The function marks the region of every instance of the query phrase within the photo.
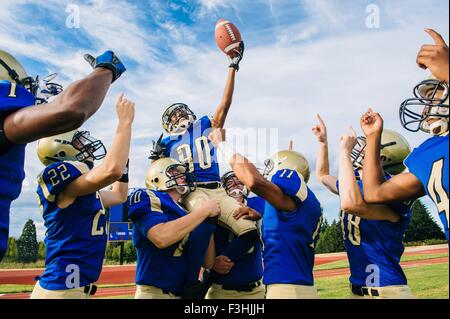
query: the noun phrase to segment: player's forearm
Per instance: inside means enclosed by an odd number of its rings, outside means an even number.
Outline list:
[[[128,183],[121,182],[117,181],[112,185],[112,189],[109,191],[103,191],[99,194],[101,194],[103,204],[105,208],[109,208],[116,205],[124,203],[127,199],[128,191]]]
[[[330,175],[329,174],[329,160],[328,147],[328,143],[326,142],[324,143],[320,143],[319,151],[317,159],[316,168],[316,176],[318,180],[322,182],[323,175],[324,176]]]
[[[44,137],[51,136],[79,128],[90,116],[96,112],[101,105],[110,86],[112,78],[112,72],[106,69],[98,68],[93,71],[89,76],[82,80],[75,82],[58,95],[55,100],[47,104],[29,107],[24,108],[6,117],[4,125],[5,134],[10,141],[15,144],[23,144],[32,142]]]
[[[350,155],[349,151],[345,150],[341,150],[339,162],[339,186],[340,208],[345,211],[354,211],[365,204],[356,180]]]
[[[85,78],[75,82],[65,89],[55,100],[55,104],[60,104],[57,106],[70,109],[75,109],[83,113],[86,120],[96,112],[102,104],[107,92],[110,87],[112,81],[113,75],[111,71],[105,68],[96,68]]]
[[[376,136],[367,136],[367,144],[365,150],[364,162],[362,175],[364,194],[364,198],[374,200],[377,198],[377,195],[380,191],[382,185],[385,180],[382,174],[381,175],[382,170],[380,160],[380,156],[381,134]]]
[[[115,180],[119,179],[123,173],[129,157],[131,136],[132,132],[132,122],[127,122],[119,121],[113,143],[102,164],[103,169],[107,175],[112,175],[117,178]]]
[[[222,99],[220,103],[217,108],[216,112],[214,115],[214,126],[218,128],[223,128],[224,126],[227,115],[232,103],[233,94],[234,92],[235,76],[235,72],[236,72],[233,68],[229,68],[228,78],[225,87]]]
[[[202,210],[192,212],[185,216],[169,222],[162,224],[160,224],[149,230],[148,238],[160,249],[169,247],[174,244],[183,239],[186,235],[190,233],[208,217],[208,212],[205,212]]]

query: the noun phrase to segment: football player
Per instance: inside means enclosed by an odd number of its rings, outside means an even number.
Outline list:
[[[265,293],[265,289],[261,282],[262,276],[262,245],[260,241],[255,242],[246,252],[237,254],[233,254],[233,247],[236,241],[240,241],[239,237],[235,237],[233,233],[228,229],[219,225],[214,234],[216,254],[213,270],[210,275],[212,281],[212,285],[207,294],[205,299],[264,299]],[[234,214],[234,218],[245,218],[257,221],[261,219],[261,215],[264,211],[264,200],[258,196],[248,197],[245,187],[236,176],[233,171],[229,171],[222,176],[221,181],[228,195],[232,197],[242,205],[241,209]]]
[[[73,83],[63,93],[60,85],[29,77],[22,65],[11,55],[0,49],[0,194],[0,261],[6,251],[9,232],[9,214],[11,202],[17,198],[21,191],[22,182],[25,176],[24,168],[25,150],[26,143],[72,130],[81,126],[101,105],[112,82],[118,79],[126,69],[113,52],[108,51],[96,58],[89,55],[84,56],[94,69],[91,74],[84,79]],[[52,102],[45,103],[48,97],[58,95]]]
[[[314,194],[306,185],[309,178],[309,166],[307,161],[301,154],[294,151],[280,151],[266,161],[265,178],[250,161],[238,153],[235,153],[225,141],[225,129],[215,129],[210,136],[211,141],[225,156],[239,180],[251,191],[261,197],[266,201],[262,225],[262,237],[264,245],[263,258],[264,262],[263,281],[267,288],[266,293],[266,299],[298,299],[318,298],[313,279],[314,249],[319,234],[322,221],[322,207]]]
[[[178,299],[182,297],[187,275],[190,249],[187,245],[190,239],[190,235],[208,218],[218,216],[220,212],[219,204],[214,200],[205,199],[197,209],[188,213],[179,203],[182,197],[187,195],[195,189],[195,176],[188,171],[185,165],[171,158],[163,158],[155,161],[150,166],[146,179],[146,189],[138,189],[129,195],[127,203],[129,217],[133,222],[134,227],[133,236],[133,243],[137,250],[136,299]],[[202,261],[205,268],[211,268],[214,262],[214,242],[210,234],[203,238],[207,248],[203,250]],[[196,273],[197,279],[200,269],[200,265]]]
[[[45,238],[46,248],[46,269],[37,282],[31,295],[31,299],[83,299],[95,294],[96,287],[92,284],[97,281],[102,269],[107,240],[105,209],[126,201],[128,189],[128,174],[127,161],[129,154],[132,124],[134,117],[134,103],[124,98],[122,93],[118,98],[116,107],[119,122],[111,149],[107,154],[103,143],[89,135],[88,131],[76,130],[39,140],[37,148],[38,157],[46,167],[38,176],[37,197],[47,230]],[[94,161],[105,158],[100,165],[94,167]],[[111,191],[102,189],[112,184]]]
[[[361,126],[367,139],[366,158],[363,173],[364,198],[368,203],[382,203],[417,199],[427,194],[435,202],[448,242],[449,236],[449,141],[448,133],[449,111],[449,62],[448,47],[440,35],[433,30],[426,29],[435,41],[435,45],[426,45],[421,48],[417,60],[419,66],[429,69],[432,73],[432,78],[421,82],[414,89],[414,97],[406,100],[400,106],[400,117],[401,123],[405,129],[415,132],[422,131],[432,135],[411,153],[405,161],[408,171],[386,180],[378,173],[381,133],[383,129],[383,118],[371,109],[361,117]]]
[[[361,137],[357,137],[352,129],[351,134],[341,136],[339,167],[339,179],[329,174],[328,144],[326,127],[321,117],[317,115],[319,122],[313,129],[320,146],[316,169],[317,178],[332,192],[339,195],[341,212],[340,217],[341,226],[350,267],[350,281],[351,291],[350,298],[384,298],[407,299],[412,298],[411,292],[407,285],[406,277],[400,265],[400,260],[404,250],[403,238],[411,218],[411,203],[392,203],[388,205],[367,204],[364,200],[362,189],[361,170],[364,165],[365,139]],[[394,131],[384,130],[381,142],[381,159],[383,170],[382,175],[388,179],[393,175],[401,173],[404,169],[403,161],[410,152],[409,144],[401,135]]]
[[[248,251],[247,246],[255,243],[258,238],[258,233],[254,222],[242,218],[237,220],[232,216],[240,207],[238,203],[227,195],[220,182],[219,166],[217,160],[216,150],[207,138],[212,128],[223,128],[232,100],[236,71],[243,56],[243,44],[240,49],[236,49],[237,55],[229,66],[228,77],[223,97],[217,108],[213,117],[205,116],[197,120],[195,115],[186,104],[176,103],[169,106],[164,112],[162,118],[162,126],[169,136],[155,144],[150,157],[152,160],[161,157],[171,157],[189,165],[189,171],[195,174],[197,181],[197,189],[184,198],[182,204],[190,211],[196,210],[206,198],[218,200],[221,208],[221,214],[219,218],[219,223],[226,226],[237,236],[241,238],[241,242],[246,244],[241,247],[234,247],[242,252]],[[189,258],[198,259],[193,253]],[[195,264],[193,260],[188,264]],[[213,232],[215,228],[209,228]]]

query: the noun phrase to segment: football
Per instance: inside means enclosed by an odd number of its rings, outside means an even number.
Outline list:
[[[239,31],[235,25],[229,21],[225,19],[221,19],[217,21],[215,28],[215,39],[218,46],[224,53],[228,55],[232,58],[236,56],[236,51],[233,49],[239,48],[239,44],[242,40],[241,39],[241,35]]]

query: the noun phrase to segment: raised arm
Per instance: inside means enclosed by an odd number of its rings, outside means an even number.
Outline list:
[[[238,179],[252,192],[265,199],[276,208],[283,211],[291,212],[297,209],[297,205],[294,199],[284,194],[282,190],[276,185],[265,179],[257,169],[253,163],[239,153],[235,153],[226,143],[225,138],[225,129],[214,129],[209,138],[210,138],[215,147],[221,151],[229,162]]]
[[[228,72],[228,76],[227,80],[222,99],[216,109],[215,113],[213,117],[213,126],[217,128],[223,128],[224,126],[227,115],[232,103],[233,91],[234,93],[235,75],[236,71],[234,68],[230,67]]]
[[[102,202],[105,208],[108,208],[125,202],[127,198],[128,192],[128,179],[129,161],[126,166],[125,171],[120,179],[113,184],[111,190],[102,190],[99,192],[101,197]]]
[[[118,78],[126,69],[112,51],[107,51],[96,59],[90,56],[88,59],[94,70],[85,78],[72,84],[56,97],[51,103],[35,106],[23,108],[6,117],[4,123],[4,129],[6,136],[11,143],[16,144],[25,144],[45,137],[60,134],[78,128],[97,111],[102,104],[112,82]]]
[[[327,132],[325,124],[318,113],[317,116],[319,122],[312,130],[317,139],[319,143],[319,151],[316,164],[316,176],[319,181],[328,189],[335,194],[339,194],[336,186],[337,178],[329,174],[329,160],[328,147]]]
[[[413,200],[426,195],[421,183],[414,175],[408,172],[397,175],[386,181],[384,177],[381,173],[382,171],[380,160],[380,156],[381,136],[383,128],[383,120],[379,114],[369,109],[362,117],[360,123],[366,137],[367,144],[365,151],[363,170],[363,180],[364,198],[367,203],[384,203]]]
[[[87,173],[79,177],[66,187],[58,197],[57,201],[60,207],[65,206],[73,202],[77,197],[93,193],[111,184],[119,179],[123,175],[129,155],[132,123],[134,119],[134,102],[128,101],[122,94],[118,97],[116,107],[119,120],[114,140],[111,148],[102,163]]]
[[[340,206],[341,210],[366,219],[375,220],[387,220],[393,222],[398,222],[400,218],[390,207],[383,205],[368,204],[365,202],[356,179],[351,158],[351,152],[356,143],[356,134],[352,128],[349,135],[341,135],[339,167],[339,188]]]

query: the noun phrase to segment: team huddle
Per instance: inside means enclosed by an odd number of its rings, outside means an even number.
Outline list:
[[[162,126],[167,136],[153,143],[144,187],[129,192],[128,177],[130,145],[135,112],[134,103],[121,94],[116,101],[118,123],[111,148],[107,151],[102,142],[80,128],[100,107],[110,87],[127,69],[111,50],[97,57],[86,54],[85,59],[93,68],[91,74],[65,88],[53,81],[53,75],[43,79],[31,77],[12,55],[0,49],[0,223],[0,260],[7,250],[10,205],[20,194],[24,177],[25,145],[37,140],[37,156],[45,167],[37,178],[37,200],[45,223],[46,269],[37,279],[31,298],[60,298],[83,299],[95,294],[107,245],[108,225],[105,210],[116,205],[125,205],[129,220],[133,223],[133,241],[137,254],[135,299],[319,299],[313,276],[315,246],[320,235],[323,215],[319,200],[308,186],[311,173],[307,158],[291,148],[278,151],[266,161],[262,171],[243,155],[235,152],[226,139],[225,122],[232,103],[236,73],[244,56],[244,46],[242,42],[234,48],[223,96],[212,116],[198,117],[185,103],[175,103],[167,107],[162,116]],[[433,76],[414,87],[414,96],[401,104],[399,113],[402,126],[411,132],[428,132],[432,136],[412,151],[408,142],[400,133],[384,128],[382,117],[370,108],[359,120],[365,136],[357,137],[353,129],[340,137],[338,176],[330,175],[326,124],[321,116],[312,131],[319,144],[315,176],[329,191],[339,197],[341,211],[339,216],[350,268],[350,298],[414,298],[399,262],[404,250],[403,238],[411,220],[411,206],[415,199],[428,195],[435,203],[448,240],[449,201],[448,172],[449,70],[448,46],[435,30],[425,29],[435,42],[420,49],[417,59],[419,67],[430,70]],[[220,175],[218,160],[221,154],[233,170]]]

